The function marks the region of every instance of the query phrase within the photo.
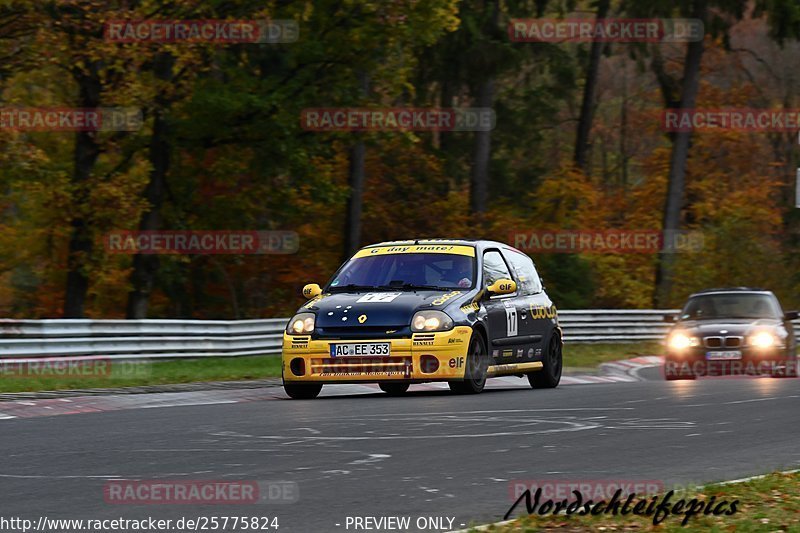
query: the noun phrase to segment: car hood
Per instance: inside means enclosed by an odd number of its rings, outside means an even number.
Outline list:
[[[698,336],[704,337],[711,336],[746,336],[757,330],[770,329],[775,329],[783,326],[782,320],[763,318],[761,319],[730,319],[708,320],[691,320],[681,321],[676,324],[676,329],[684,330]]]
[[[420,290],[414,291],[339,292],[323,294],[303,308],[316,313],[316,325],[323,328],[340,327],[397,327],[408,326],[414,313],[421,309],[441,309],[445,304],[449,304],[464,297],[469,292],[465,290],[440,291],[436,290]]]

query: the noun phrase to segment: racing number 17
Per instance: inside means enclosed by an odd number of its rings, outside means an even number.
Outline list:
[[[518,335],[518,330],[517,309],[513,307],[506,307],[505,310],[506,314],[507,328],[507,336],[509,337]]]

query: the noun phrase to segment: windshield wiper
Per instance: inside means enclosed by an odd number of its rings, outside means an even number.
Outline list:
[[[360,291],[367,290],[383,290],[387,288],[382,286],[369,285],[347,284],[349,285],[337,286],[332,286],[328,288],[330,292]]]
[[[448,290],[447,288],[439,287],[440,286],[422,284],[404,283],[404,284],[389,288],[399,288],[407,290],[438,290],[442,291],[444,290]]]

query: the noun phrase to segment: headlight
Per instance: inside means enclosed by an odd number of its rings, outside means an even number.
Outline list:
[[[446,331],[453,328],[453,321],[446,313],[439,311],[430,310],[426,311],[419,311],[412,317],[411,328],[412,332]]]
[[[309,334],[313,332],[315,325],[315,315],[312,313],[299,313],[291,319],[287,327],[286,332],[291,335]]]
[[[680,350],[699,345],[699,340],[695,337],[691,337],[681,332],[675,332],[669,337],[668,342],[668,346],[673,349]]]
[[[753,346],[757,348],[767,348],[771,347],[776,343],[776,339],[770,332],[763,331],[750,336],[749,343]]]

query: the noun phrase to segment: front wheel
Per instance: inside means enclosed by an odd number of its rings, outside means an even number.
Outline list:
[[[409,383],[379,383],[379,388],[390,396],[399,396],[404,394],[409,388]]]
[[[486,383],[489,359],[487,350],[482,335],[476,332],[472,336],[469,346],[467,356],[464,379],[459,381],[451,381],[447,383],[453,392],[460,394],[476,394],[482,392]]]
[[[318,396],[322,388],[322,384],[314,383],[291,383],[283,382],[284,389],[288,396],[293,399],[313,399]]]
[[[555,333],[551,338],[547,351],[543,359],[543,368],[538,371],[529,373],[527,377],[532,388],[554,388],[559,384],[562,373],[563,364],[562,355],[562,343],[560,337]]]

